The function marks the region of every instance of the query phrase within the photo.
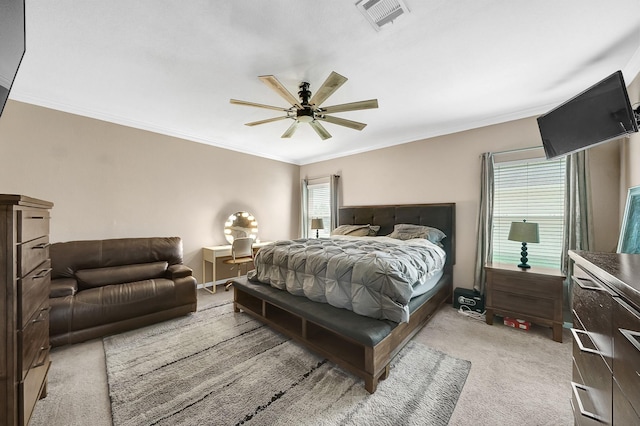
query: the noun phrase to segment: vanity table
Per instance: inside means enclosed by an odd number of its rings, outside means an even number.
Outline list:
[[[202,276],[203,288],[212,293],[216,293],[216,285],[224,283],[237,274],[229,274],[230,270],[227,267],[225,276],[218,276],[217,267],[218,262],[222,263],[222,258],[232,258],[232,244],[235,239],[249,237],[253,238],[254,242],[252,246],[254,253],[262,247],[271,242],[258,242],[258,223],[254,215],[245,211],[239,211],[230,215],[225,222],[224,231],[224,235],[229,244],[209,247],[203,247],[202,258]],[[204,284],[207,280],[207,270],[211,270],[211,279],[213,282],[213,287],[210,291]],[[221,265],[223,268],[229,265]]]
[[[203,247],[202,252],[202,274],[203,283],[206,279],[207,270],[211,271],[211,276],[214,283],[212,291],[205,287],[205,290],[215,293],[216,291],[216,284],[221,284],[227,281],[229,277],[221,277],[219,280],[216,274],[216,264],[218,259],[226,257],[231,257],[231,245],[218,245],[220,246]],[[254,253],[255,252],[265,245],[270,244],[270,242],[261,242],[253,244]]]

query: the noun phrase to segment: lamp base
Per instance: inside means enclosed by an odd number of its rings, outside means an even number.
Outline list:
[[[531,268],[531,266],[527,264],[528,259],[527,256],[527,244],[526,242],[522,242],[521,253],[521,257],[520,259],[521,263],[517,266],[522,269],[526,269]]]

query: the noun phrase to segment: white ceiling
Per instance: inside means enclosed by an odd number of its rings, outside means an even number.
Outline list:
[[[12,99],[296,164],[304,164],[544,113],[617,70],[622,70],[628,85],[640,70],[640,0],[404,0],[411,11],[377,33],[358,10],[354,0],[226,0],[26,0],[27,50],[12,90]],[[313,93],[333,70],[350,79],[322,105],[329,105],[378,98],[379,109],[338,113],[334,115],[369,124],[362,132],[327,123],[332,138],[323,142],[307,124],[301,125],[290,140],[279,137],[290,125],[289,119],[248,128],[242,124],[281,115],[276,111],[229,104],[230,98],[286,107],[286,102],[256,77],[273,74],[295,95],[301,81],[309,81]]]

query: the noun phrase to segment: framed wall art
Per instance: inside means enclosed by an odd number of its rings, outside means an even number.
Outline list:
[[[617,250],[618,253],[640,253],[640,186],[629,188],[626,203],[622,225]]]

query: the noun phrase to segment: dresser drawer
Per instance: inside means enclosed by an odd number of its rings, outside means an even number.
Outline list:
[[[556,298],[562,295],[562,286],[561,284],[562,278],[554,276],[546,276],[525,271],[507,271],[503,270],[499,271],[489,270],[487,272],[492,274],[491,281],[491,286],[494,291],[502,291],[540,298]]]
[[[18,264],[19,277],[23,277],[35,269],[36,267],[49,258],[49,236],[44,236],[17,246],[18,254],[17,264]]]
[[[585,426],[602,425],[595,413],[596,409],[591,398],[592,391],[584,385],[584,381],[574,359],[572,363],[573,367],[572,384],[572,394],[571,405],[576,426]]]
[[[613,371],[622,392],[627,398],[636,411],[640,413],[640,313],[619,298],[614,298],[614,348]]]
[[[48,210],[32,209],[18,210],[17,242],[20,243],[26,242],[49,234],[50,214]]]
[[[21,424],[27,425],[30,419],[36,404],[43,389],[50,365],[49,353],[47,352],[44,357],[38,365],[30,370],[24,380],[19,383],[18,390],[20,396],[19,401],[20,417],[22,420]]]
[[[597,281],[589,277],[582,277],[572,276],[573,309],[573,313],[580,321],[584,329],[588,331],[591,338],[602,355],[610,368],[612,368],[613,344],[613,337],[612,312],[613,300],[610,291],[604,286]]]
[[[48,306],[42,306],[38,316],[29,323],[19,335],[19,343],[21,354],[22,378],[24,379],[30,369],[38,367],[48,355],[49,351],[49,310]]]
[[[640,425],[640,416],[634,409],[627,398],[622,392],[616,379],[614,379],[613,386],[613,425]]]
[[[492,307],[497,310],[508,310],[525,316],[549,320],[556,319],[556,302],[551,299],[542,299],[527,295],[493,290],[492,295]]]
[[[612,406],[611,402],[612,384],[613,378],[610,370],[588,334],[578,328],[571,329],[573,336],[573,354],[574,362],[579,372],[583,382],[577,387],[573,384],[573,388],[574,398],[582,401],[583,411],[580,417],[585,418],[595,418],[604,423],[610,423],[612,416]],[[591,409],[583,408],[587,405],[585,401],[589,401]],[[584,413],[592,413],[592,416]]]
[[[18,280],[18,298],[21,302],[18,307],[19,311],[17,329],[23,329],[43,303],[48,301],[50,292],[51,270],[51,261],[48,259],[26,276]]]

